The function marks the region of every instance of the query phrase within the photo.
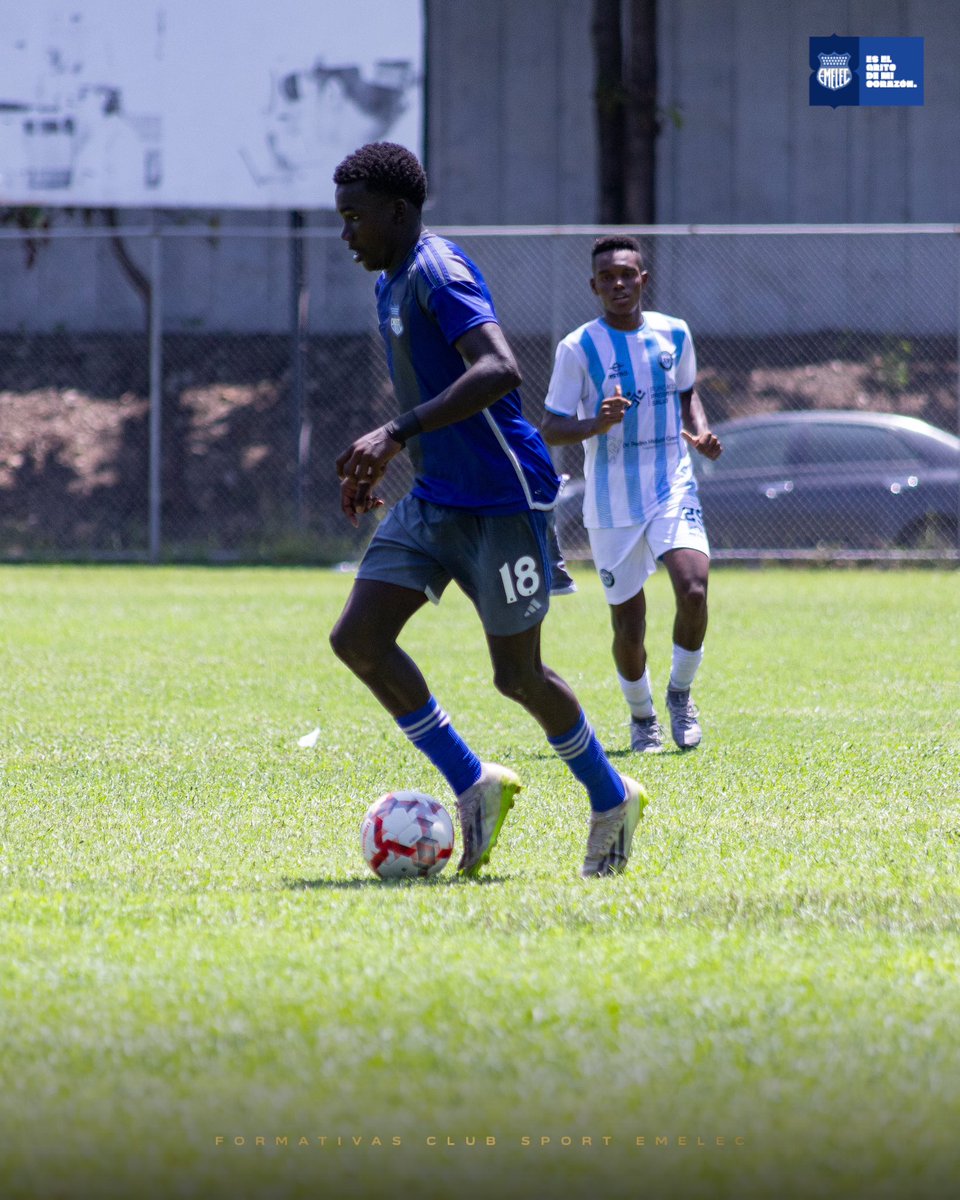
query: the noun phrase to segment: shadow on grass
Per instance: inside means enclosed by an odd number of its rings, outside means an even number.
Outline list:
[[[667,758],[692,758],[693,750],[687,750],[676,747],[665,747],[660,752],[639,753],[627,748],[606,751],[608,758],[613,759],[622,759],[628,757],[632,757],[642,762]]]
[[[511,877],[507,875],[484,876],[478,879],[467,879],[457,875],[443,875],[431,878],[419,878],[388,880],[382,880],[375,877],[346,879],[283,879],[283,886],[290,890],[317,890],[322,889],[352,891],[374,888],[397,889],[481,886],[507,883]]]
[[[641,754],[628,748],[623,748],[612,750],[606,750],[607,757],[612,760],[621,760],[625,758],[634,758],[642,762],[673,757],[678,758],[693,758],[694,750],[684,750],[677,747],[666,747],[658,753]],[[555,753],[545,751],[531,753],[525,756],[532,761],[544,762],[549,761],[558,761]]]

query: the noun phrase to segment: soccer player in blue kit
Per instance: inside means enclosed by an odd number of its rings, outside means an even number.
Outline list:
[[[417,156],[394,142],[365,145],[342,161],[333,175],[343,237],[358,264],[379,275],[375,289],[379,322],[401,415],[356,439],[337,459],[342,509],[352,523],[381,503],[374,490],[391,461],[409,443],[416,476],[411,491],[384,516],[362,559],[351,593],[329,639],[335,653],[373,693],[404,733],[444,775],[456,796],[463,850],[458,871],[473,878],[489,858],[521,784],[512,769],[481,761],[455,730],[415,663],[397,643],[403,628],[428,599],[437,602],[448,583],[455,580],[477,608],[486,636],[496,689],[524,707],[542,727],[551,746],[588,791],[591,813],[583,877],[622,872],[648,798],[639,783],[615,771],[568,684],[541,661],[540,631],[549,603],[551,565],[547,548],[547,514],[555,502],[560,482],[540,433],[522,417],[517,364],[502,331],[481,272],[459,247],[423,228],[421,212],[426,197],[427,179]]]

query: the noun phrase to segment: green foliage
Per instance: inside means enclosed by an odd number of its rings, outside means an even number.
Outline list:
[[[579,881],[587,803],[530,718],[495,693],[478,623],[459,593],[417,615],[404,638],[456,725],[482,756],[513,765],[526,785],[484,880],[380,885],[360,856],[358,827],[367,803],[390,786],[419,786],[452,803],[443,782],[329,652],[326,639],[351,577],[317,570],[24,567],[0,569],[5,708],[0,737],[0,1013],[4,1034],[0,1195],[15,1198],[480,1196],[631,1197],[946,1197],[957,1181],[960,1107],[960,742],[956,573],[714,570],[707,655],[696,689],[706,737],[698,752],[636,761],[611,668],[606,604],[592,574],[578,572],[579,594],[555,602],[544,631],[544,657],[572,683],[619,767],[637,773],[655,798],[623,879]],[[650,662],[659,695],[666,684],[673,603],[661,572],[648,586]],[[297,737],[320,726],[316,749],[300,749]]]
[[[876,373],[881,386],[891,392],[898,393],[907,389],[911,382],[911,366],[914,350],[912,342],[906,339],[894,337],[884,338],[883,346],[876,359]]]

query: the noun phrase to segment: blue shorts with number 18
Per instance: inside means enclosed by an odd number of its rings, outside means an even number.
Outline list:
[[[540,623],[548,610],[551,573],[547,542],[547,522],[544,512],[531,511],[501,516],[480,516],[468,510],[438,506],[408,494],[391,509],[379,526],[361,562],[357,578],[387,582],[422,592],[436,604],[450,580],[455,581],[475,605],[487,635],[508,636],[526,631]]]

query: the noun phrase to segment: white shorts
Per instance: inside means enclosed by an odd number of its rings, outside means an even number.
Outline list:
[[[647,579],[655,572],[659,560],[669,551],[682,548],[700,551],[709,558],[709,549],[699,497],[688,493],[681,497],[670,499],[646,524],[614,528],[587,529],[593,559],[610,605],[621,604],[639,593]]]

